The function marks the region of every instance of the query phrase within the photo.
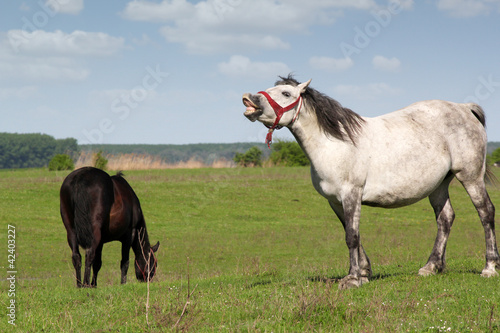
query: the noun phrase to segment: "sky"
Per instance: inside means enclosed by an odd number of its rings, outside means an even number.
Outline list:
[[[488,141],[500,141],[500,0],[307,0],[162,0],[134,1],[39,0],[35,1],[2,1],[0,14],[0,132],[49,134],[58,139],[72,137],[82,144],[166,144],[264,142],[266,129],[262,124],[249,122],[243,115],[242,93],[255,93],[273,86],[278,77],[291,73],[301,82],[312,79],[311,87],[330,96],[362,116],[373,117],[397,110],[420,100],[439,99],[480,104],[486,112]],[[293,139],[287,128],[275,132],[274,139]]]

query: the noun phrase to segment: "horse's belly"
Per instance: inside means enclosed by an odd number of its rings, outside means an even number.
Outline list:
[[[367,206],[389,208],[397,208],[407,206],[417,202],[429,195],[409,197],[400,197],[402,196],[394,197],[391,192],[386,194],[362,199],[362,204]]]
[[[378,181],[366,184],[363,193],[362,200],[362,204],[376,207],[395,208],[410,205],[419,201],[429,196],[442,182],[444,178],[444,174],[442,177],[429,177],[424,179],[403,181],[399,182],[395,179],[384,182]]]

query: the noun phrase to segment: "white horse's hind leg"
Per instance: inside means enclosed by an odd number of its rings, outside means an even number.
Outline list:
[[[485,267],[482,271],[481,276],[488,277],[499,276],[495,269],[496,267],[500,267],[500,257],[497,246],[495,231],[495,209],[487,192],[486,189],[483,175],[479,180],[472,182],[465,180],[461,181],[472,201],[478,213],[485,232],[486,250],[486,263]],[[456,177],[460,180],[458,173]]]
[[[429,197],[430,202],[434,210],[436,218],[438,231],[434,245],[430,256],[426,265],[419,270],[419,275],[424,276],[432,275],[436,273],[444,270],[446,264],[445,259],[446,245],[455,216],[455,214],[450,201],[448,189],[450,183],[454,176],[455,175],[449,175],[443,182]]]

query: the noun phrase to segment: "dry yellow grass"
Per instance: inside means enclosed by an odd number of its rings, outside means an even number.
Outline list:
[[[112,170],[139,170],[162,169],[184,169],[207,168],[230,168],[235,166],[234,161],[229,161],[223,158],[215,161],[211,164],[207,164],[194,158],[187,161],[183,161],[174,163],[167,163],[161,158],[157,156],[146,154],[132,154],[124,154],[114,155],[108,154],[103,156],[108,160],[107,169]],[[96,159],[96,153],[92,152],[81,152],[75,164],[75,168],[80,168],[86,166],[94,166]]]

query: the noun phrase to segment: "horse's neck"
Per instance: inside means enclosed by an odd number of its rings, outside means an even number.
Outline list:
[[[358,154],[356,146],[349,140],[341,140],[325,134],[318,124],[314,117],[307,115],[293,125],[290,129],[299,144],[311,162],[311,173],[313,184],[318,192],[330,200],[334,198],[340,198],[343,188],[350,180],[353,170],[358,162]]]
[[[325,164],[324,161],[328,159],[331,164],[333,159],[340,154],[346,153],[353,149],[353,144],[349,140],[345,141],[329,136],[321,129],[314,115],[308,114],[298,119],[298,121],[291,126],[290,130],[303,150],[310,160],[313,165],[316,169],[321,168]]]

